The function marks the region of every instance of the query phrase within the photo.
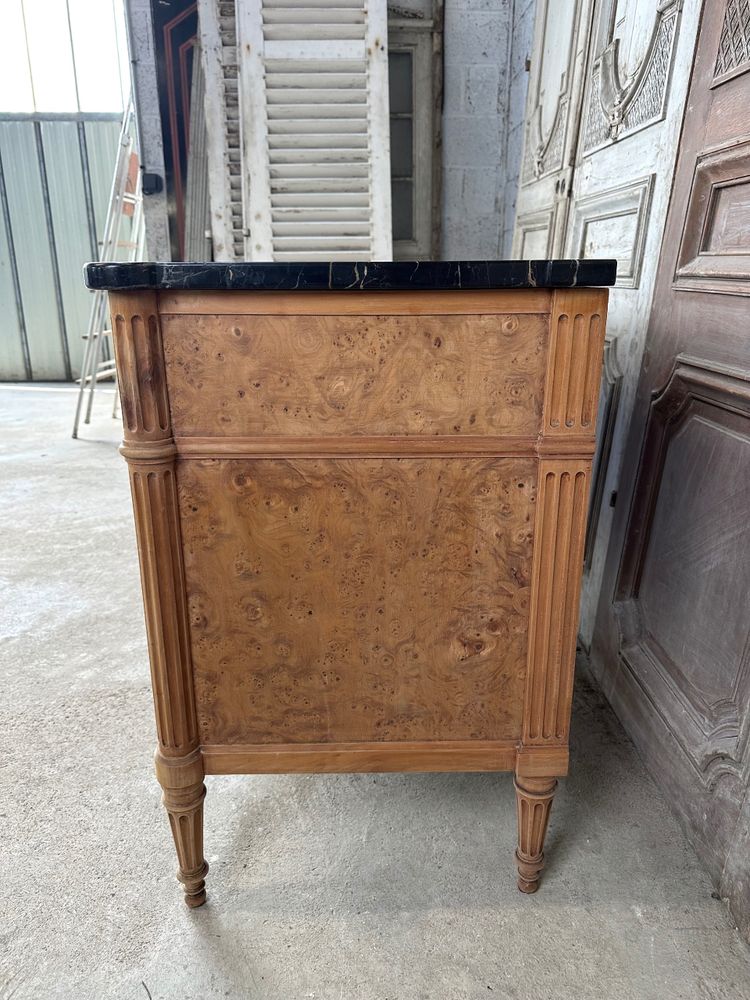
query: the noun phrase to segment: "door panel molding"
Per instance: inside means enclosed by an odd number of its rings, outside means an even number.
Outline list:
[[[696,290],[726,294],[750,295],[750,139],[732,142],[703,154],[697,158],[677,263],[674,286],[678,290]]]
[[[572,209],[570,226],[572,234],[569,246],[572,257],[616,257],[618,261],[616,287],[637,288],[640,282],[655,176],[651,174],[623,185],[607,188],[576,200]],[[621,221],[619,242],[617,220]]]
[[[639,476],[628,528],[628,539],[618,581],[615,611],[619,634],[619,658],[674,735],[703,786],[710,788],[724,775],[746,778],[750,766],[747,750],[750,731],[750,637],[742,607],[747,598],[747,587],[737,586],[734,607],[723,607],[722,627],[733,635],[743,633],[735,654],[722,666],[720,650],[714,646],[714,658],[722,669],[720,682],[706,673],[699,684],[665,647],[664,639],[652,631],[648,602],[643,603],[644,584],[653,537],[661,544],[654,554],[654,576],[668,574],[672,589],[695,570],[696,575],[712,546],[743,546],[735,536],[720,538],[722,527],[712,516],[712,510],[723,505],[721,497],[712,508],[710,492],[727,489],[726,477],[714,476],[711,468],[685,468],[678,493],[673,495],[665,478],[674,448],[697,430],[712,437],[716,446],[710,456],[718,455],[722,439],[735,451],[748,449],[743,461],[750,461],[750,371],[679,354],[665,388],[653,394],[640,467],[649,473]],[[735,531],[742,532],[749,519],[734,509],[729,515]],[[679,608],[674,620],[666,620],[673,629],[679,627]],[[695,488],[691,491],[686,478],[692,474]],[[748,504],[747,497],[731,498],[736,502]],[[660,499],[670,513],[660,510]],[[659,579],[652,589],[659,594]]]
[[[650,41],[638,68],[629,78],[621,79],[619,60],[620,40],[614,36],[613,18],[609,18],[609,30],[604,49],[593,64],[584,126],[583,154],[587,155],[600,148],[634,133],[663,118],[665,114],[681,4],[681,0],[668,0],[656,11]]]
[[[548,259],[552,257],[551,246],[554,229],[555,208],[550,208],[537,212],[533,212],[518,217],[516,224],[516,236],[519,248],[519,256],[523,259]],[[540,235],[544,243],[543,252],[536,252],[541,249],[539,245]]]

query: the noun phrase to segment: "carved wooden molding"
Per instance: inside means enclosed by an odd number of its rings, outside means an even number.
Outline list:
[[[523,746],[561,744],[567,740],[574,669],[581,578],[590,483],[591,460],[582,453],[567,459],[540,459],[535,524],[525,706],[522,742]],[[543,441],[587,436],[593,444],[600,387],[607,293],[592,288],[585,291],[556,290],[550,318],[550,340],[542,424]]]
[[[176,450],[172,436],[159,317],[154,293],[140,292],[111,296],[113,338],[119,376],[125,442],[122,450],[129,464],[144,601],[159,745],[163,755],[179,756],[191,752],[199,743],[192,680],[188,620],[175,472]]]
[[[695,290],[725,294],[750,295],[750,235],[747,230],[746,220],[750,209],[750,139],[714,150],[697,159],[673,286],[679,290]]]
[[[680,354],[676,358],[672,372],[664,388],[652,393],[651,409],[644,446],[663,459],[671,435],[684,416],[693,400],[704,400],[722,409],[750,416],[750,371]],[[650,477],[648,481],[637,484],[630,521],[639,524],[639,545],[630,547],[630,554],[623,564],[618,578],[617,593],[622,599],[636,592],[648,539],[647,524],[659,487],[658,479]]]
[[[661,484],[661,478],[670,445],[691,418],[720,425],[726,420],[726,433],[736,438],[750,418],[750,371],[679,354],[665,388],[653,394],[649,421],[645,435],[642,465],[653,473],[637,483],[628,531],[635,543],[624,546],[625,556],[618,581],[616,611],[620,634],[621,663],[631,674],[657,713],[662,717],[703,784],[709,787],[724,775],[738,776],[749,768],[750,712],[746,709],[750,695],[750,636],[743,652],[728,697],[708,699],[662,651],[657,640],[647,632],[639,603],[639,591]]]
[[[143,442],[168,441],[172,436],[160,326],[155,292],[140,292],[135,295],[112,294],[110,301],[114,347],[120,376],[119,385],[125,441],[134,443],[135,448]]]
[[[680,0],[666,0],[657,10],[650,42],[638,68],[630,78],[621,80],[619,68],[619,39],[609,36],[610,40],[592,67],[584,129],[584,155],[633,133],[663,118],[666,106],[668,86],[674,53],[680,7]]]
[[[578,608],[589,483],[590,461],[576,459],[564,461],[540,461],[532,577],[535,583],[532,591],[528,641],[527,682],[522,742],[524,746],[564,743],[567,739],[572,691],[578,618]]]
[[[542,778],[516,778],[514,782],[517,802],[518,844],[516,855],[518,870],[518,888],[524,893],[534,893],[538,888],[540,875],[544,865],[543,847],[552,803],[557,785],[556,779]]]
[[[190,660],[187,608],[182,580],[183,568],[174,464],[157,469],[144,469],[131,459],[130,475],[143,588],[145,597],[146,619],[159,743],[164,753],[181,754],[195,747],[198,739]]]
[[[164,789],[163,801],[168,814],[171,829],[178,857],[178,880],[183,884],[186,904],[192,908],[200,906],[206,901],[205,878],[209,870],[203,854],[203,803],[206,793],[205,785],[201,782],[186,789]]]
[[[563,290],[555,293],[550,320],[550,342],[543,417],[543,432],[545,436],[585,434],[593,436],[595,429],[595,417],[599,391],[607,295],[592,289],[583,297],[580,292]]]

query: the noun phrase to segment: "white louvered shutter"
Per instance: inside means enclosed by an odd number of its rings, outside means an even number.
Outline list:
[[[245,260],[388,260],[392,257],[386,0],[236,0],[245,239]]]
[[[201,58],[204,76],[204,112],[207,141],[206,151],[210,208],[210,218],[214,259],[220,261],[242,260],[244,252],[242,189],[235,8],[234,0],[198,0]]]

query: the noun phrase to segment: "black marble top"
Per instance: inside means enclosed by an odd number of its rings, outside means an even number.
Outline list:
[[[545,260],[393,262],[187,263],[88,263],[83,270],[88,288],[113,290],[134,289],[192,290],[254,290],[311,291],[495,289],[530,288],[558,288],[615,284],[616,261],[605,259]]]

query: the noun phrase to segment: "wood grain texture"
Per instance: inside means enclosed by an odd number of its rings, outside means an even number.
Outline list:
[[[110,295],[113,341],[118,372],[118,385],[122,409],[122,418],[125,441],[138,445],[151,441],[171,441],[172,435],[161,334],[156,294],[151,292]]]
[[[578,290],[557,290],[554,294],[550,324],[550,336],[544,405],[544,434],[549,436],[590,434],[593,439],[600,388],[607,300],[607,289],[582,289]]]
[[[172,437],[160,327],[154,292],[110,297],[113,336],[124,429],[123,453],[128,461],[143,594],[158,742],[156,766],[179,860],[178,878],[184,883],[186,903],[193,908],[205,902],[205,874],[208,868],[203,857],[203,761],[198,749],[198,735],[188,626],[187,603],[175,473],[176,451]]]
[[[162,318],[172,315],[210,316],[215,315],[273,316],[306,315],[363,316],[396,315],[410,316],[433,315],[466,315],[496,313],[519,315],[537,314],[548,315],[553,294],[549,289],[475,290],[457,291],[449,290],[369,292],[350,294],[340,292],[232,291],[160,291],[159,296],[159,311]]]
[[[332,458],[343,456],[354,458],[383,457],[486,457],[501,458],[538,456],[552,458],[591,456],[594,451],[594,442],[590,435],[552,438],[497,435],[474,436],[454,435],[412,436],[406,435],[354,435],[350,436],[299,437],[279,436],[247,437],[181,437],[174,439],[178,456],[184,458],[258,458],[262,457],[295,458],[303,457]]]
[[[203,782],[204,768],[203,757],[199,749],[179,758],[165,756],[159,748],[155,756],[156,773],[163,790],[163,802],[167,812],[179,863],[177,878],[184,886],[186,904],[193,909],[200,906],[206,901],[205,878],[208,871],[208,865],[203,855],[203,802],[207,793]]]
[[[175,474],[175,450],[170,420],[160,328],[155,293],[145,292],[111,297],[113,339],[118,373],[124,432],[123,452],[128,460],[146,620],[159,745],[164,756],[179,756],[192,752],[198,745],[182,552]]]
[[[567,744],[555,746],[526,746],[522,745],[518,747],[515,764],[515,772],[517,777],[562,777],[568,773],[569,759],[569,752]]]
[[[589,486],[590,461],[575,459],[554,461],[542,460],[539,466],[539,494],[536,516],[534,557],[523,740],[525,745],[567,742],[572,695],[580,588]]]
[[[517,742],[471,740],[463,741],[425,741],[374,742],[318,744],[268,744],[216,746],[203,747],[204,771],[209,774],[283,773],[432,772],[512,771],[517,755]]]
[[[469,316],[354,316],[225,316],[165,317],[164,338],[172,416],[178,436],[338,435],[482,435],[486,434],[537,435],[541,419],[548,318],[502,314]]]
[[[519,888],[534,892],[543,862],[542,848],[556,775],[565,774],[577,612],[606,292],[582,291],[427,295],[176,295],[161,301],[151,292],[112,295],[113,327],[141,566],[159,743],[156,762],[189,906],[205,901],[203,842],[204,773],[286,772],[515,770],[517,791]],[[160,302],[174,311],[160,317]]]
[[[529,894],[537,891],[541,872],[545,861],[543,850],[552,802],[558,781],[553,778],[516,777],[515,782],[517,805],[518,843],[516,854],[518,873],[518,887],[520,891]]]
[[[207,460],[180,464],[180,493],[197,701],[202,744],[307,743],[389,740],[514,739],[520,737],[536,483],[534,460],[368,460],[243,461]]]

